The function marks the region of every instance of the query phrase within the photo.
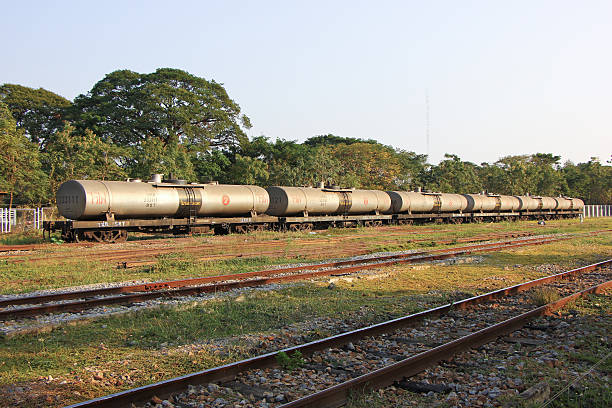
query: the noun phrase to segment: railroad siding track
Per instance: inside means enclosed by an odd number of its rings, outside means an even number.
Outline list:
[[[284,249],[273,251],[269,251],[245,253],[213,254],[197,258],[198,261],[207,261],[254,257],[267,256],[289,257],[294,258],[309,255],[319,257],[330,254],[338,256],[340,251],[343,256],[349,256],[362,255],[368,253],[368,249],[374,245],[380,245],[389,244],[393,242],[382,242],[380,243],[368,243],[364,244],[352,243],[339,248],[336,243],[327,243],[318,248],[315,254],[310,248],[304,249]],[[496,239],[524,237],[534,235],[531,233],[511,233],[507,234],[491,234],[484,236],[479,236],[438,241],[435,242],[440,245],[445,245],[459,243],[481,242]],[[139,267],[155,265],[157,260],[140,260],[136,261],[119,261],[117,267],[121,269],[127,269]],[[405,242],[424,242],[431,241],[430,239],[416,239]],[[329,244],[330,248],[326,248]]]
[[[158,248],[139,248],[135,249],[94,251],[86,254],[88,258],[103,261],[114,261],[119,260],[123,262],[135,259],[142,260],[176,252],[190,254],[197,254],[207,251],[220,251],[222,254],[208,254],[209,257],[216,257],[229,256],[240,257],[249,256],[244,251],[265,247],[266,249],[279,248],[277,252],[299,250],[299,247],[309,247],[316,245],[320,247],[331,246],[337,248],[338,243],[371,237],[380,237],[380,234],[360,234],[362,235],[304,240],[298,243],[268,241],[263,242],[243,244],[240,252],[235,251],[236,245],[218,245],[212,244],[177,246]],[[0,254],[0,258],[6,259],[10,262],[20,263],[27,262],[55,262],[78,261],[82,260],[84,254],[49,254],[39,257],[26,257],[22,254]],[[473,242],[481,240],[496,239],[530,235],[534,234],[526,232],[510,232],[506,233],[479,234],[475,236],[438,241],[439,245],[456,242]],[[385,238],[400,237],[414,233],[409,231],[404,233],[392,234],[385,234]],[[431,241],[431,239],[424,238],[406,241],[407,242],[422,242]],[[298,247],[289,249],[290,245],[295,245]],[[378,244],[390,243],[386,241]]]
[[[528,238],[520,240],[472,245],[465,247],[442,249],[426,252],[381,256],[359,260],[348,260],[244,273],[165,282],[124,286],[84,291],[69,292],[35,296],[25,296],[1,300],[0,321],[4,321],[50,313],[67,312],[80,312],[86,309],[110,305],[131,304],[154,299],[197,295],[205,293],[212,293],[247,287],[260,286],[273,283],[288,282],[335,274],[344,274],[402,263],[411,263],[438,260],[478,252],[494,251],[531,245],[538,245],[573,238],[565,236],[554,238]],[[69,299],[87,299],[69,302]],[[20,307],[18,305],[39,305]],[[299,272],[309,270],[313,272]]]
[[[572,300],[590,293],[598,293],[612,286],[610,267],[612,259],[499,290],[397,319],[282,350],[288,356],[294,356],[297,350],[304,356],[303,365],[289,374],[275,367],[279,352],[275,352],[158,383],[76,404],[70,407],[117,407],[143,404],[152,399],[161,403],[161,398],[169,398],[182,406],[195,406],[200,403],[210,404],[222,397],[224,402],[238,406],[253,403],[249,398],[250,393],[256,399],[263,397],[268,403],[285,407],[333,407],[342,405],[351,391],[382,387],[422,371],[426,368],[459,352],[477,346],[518,329],[531,319],[557,309]],[[553,303],[530,310],[529,299],[525,291],[545,284],[552,285],[562,292],[577,292]],[[420,330],[409,328],[420,323],[427,326]],[[493,300],[497,301],[489,305],[483,304]],[[441,315],[446,315],[435,320],[430,320]],[[571,279],[580,275],[580,280]]]

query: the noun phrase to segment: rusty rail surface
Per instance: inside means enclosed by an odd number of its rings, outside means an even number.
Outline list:
[[[113,407],[129,407],[133,404],[143,403],[155,396],[163,398],[185,389],[190,385],[232,380],[237,374],[248,370],[265,368],[277,365],[276,357],[281,350],[289,355],[299,350],[304,356],[328,348],[341,346],[368,336],[373,336],[395,331],[400,328],[413,325],[424,319],[444,314],[455,308],[464,309],[494,299],[512,295],[546,283],[566,279],[578,274],[590,272],[600,268],[612,265],[612,258],[604,261],[541,278],[508,287],[406,316],[326,338],[268,353],[236,362],[140,387],[86,401],[72,405],[68,408],[96,407],[100,408]],[[492,334],[488,328],[473,334],[438,347],[434,350],[447,346],[439,353],[455,353],[465,346],[463,342],[479,342],[492,336],[496,337],[502,334]],[[429,365],[422,365],[422,369],[440,360],[428,355],[424,359],[431,358]],[[559,304],[564,304],[579,295],[575,295],[559,300]],[[518,323],[506,321],[506,331]],[[593,293],[599,289],[591,288],[579,293]],[[546,310],[545,306],[537,309],[539,314]],[[420,355],[419,362],[425,357]],[[469,337],[478,334],[478,337]],[[404,360],[395,364],[401,364]]]
[[[391,255],[359,260],[350,260],[318,263],[296,267],[289,267],[248,272],[178,280],[146,283],[105,288],[57,293],[43,295],[23,296],[0,300],[0,307],[24,304],[39,304],[44,302],[75,299],[87,297],[126,293],[145,292],[155,290],[177,288],[201,284],[248,278],[259,276],[267,276],[281,273],[294,272],[301,270],[308,270],[356,264],[381,260],[408,258],[430,254],[475,249],[542,240],[545,244],[553,240],[563,240],[568,239],[572,237],[552,237],[550,238],[532,238],[521,240],[516,240],[439,249],[428,251],[421,251],[404,254]],[[453,253],[452,257],[458,255]]]
[[[85,298],[95,296],[119,294],[121,295],[77,301],[4,310],[0,311],[0,321],[57,312],[78,312],[89,308],[117,304],[130,304],[160,298],[165,298],[220,292],[239,288],[260,286],[273,283],[288,282],[329,275],[350,273],[358,271],[383,267],[401,263],[410,263],[437,260],[478,252],[494,251],[531,245],[537,245],[571,239],[574,237],[538,238],[481,244],[463,247],[440,249],[429,252],[423,252],[383,256],[365,259],[340,261],[243,273],[161,282],[53,294],[12,298],[0,301],[0,307],[4,307],[25,304],[39,304],[45,302]],[[319,271],[280,276],[273,275],[315,269],[330,268]],[[344,267],[346,265],[357,265]]]
[[[612,287],[612,280],[611,280],[547,304],[460,338],[374,371],[321,391],[282,405],[278,408],[333,408],[341,406],[346,403],[351,392],[364,392],[381,388],[391,385],[396,381],[415,375],[443,360],[447,360],[459,353],[495,340],[499,337],[518,330],[530,321],[536,318],[559,309],[568,303],[589,294],[600,293],[607,288]]]
[[[97,251],[87,254],[88,258],[104,261],[120,260],[127,264],[126,260],[133,259],[154,258],[160,255],[176,252],[197,253],[207,249],[220,250],[227,248],[233,249],[236,245],[226,244],[197,244],[176,247],[142,248],[121,249]],[[63,261],[83,258],[83,254],[54,254],[38,257],[30,257],[24,258],[24,253],[10,254],[0,254],[0,257],[14,263],[22,263],[40,261]],[[337,243],[367,237],[379,236],[381,234],[361,234],[356,235],[311,239],[300,242],[294,250],[298,250],[313,245],[333,245]],[[518,231],[508,232],[474,235],[475,240],[498,239],[518,236],[533,235],[533,233]],[[244,245],[250,249],[255,249],[262,246],[280,248],[276,251],[287,250],[288,242],[264,241],[266,242],[254,242]],[[46,248],[50,248],[53,244],[31,244],[31,245],[4,247],[0,245],[0,252],[4,251],[24,249],[28,246]],[[421,232],[405,231],[406,232],[386,234],[385,237],[398,236],[404,236],[412,234],[421,234]],[[470,242],[471,237],[452,240],[437,241],[440,244],[459,242]],[[88,247],[96,245],[91,243],[70,243],[65,245]],[[208,257],[229,257],[227,253],[209,254]],[[247,256],[253,254],[233,253],[235,257]],[[427,238],[408,240],[414,242],[427,241]],[[149,262],[142,265],[149,265],[155,262]],[[137,266],[142,263],[136,262]],[[434,232],[444,232],[444,230]]]

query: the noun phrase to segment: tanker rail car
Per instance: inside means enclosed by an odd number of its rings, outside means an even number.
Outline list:
[[[413,191],[389,191],[345,189],[334,186],[302,187],[274,186],[265,188],[249,185],[232,185],[187,183],[183,180],[162,180],[162,175],[154,175],[150,181],[132,180],[125,181],[71,180],[62,184],[56,194],[58,211],[67,221],[44,221],[43,234],[61,231],[62,239],[72,242],[77,241],[121,242],[127,239],[128,231],[138,232],[182,234],[213,231],[217,234],[263,230],[310,230],[330,227],[375,226],[386,224],[411,224],[415,222],[450,222],[454,223],[530,219],[545,219],[577,217],[585,205],[580,199],[564,197],[509,196],[484,193],[476,194],[456,194]]]

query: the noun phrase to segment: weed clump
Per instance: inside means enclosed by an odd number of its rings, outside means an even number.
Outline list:
[[[302,353],[299,351],[295,351],[291,357],[286,352],[282,351],[277,354],[276,358],[277,362],[283,369],[288,371],[292,371],[303,366],[304,366],[305,362]]]
[[[533,302],[538,306],[543,306],[549,303],[556,301],[560,299],[560,297],[556,290],[552,288],[540,288],[533,291],[530,296]]]

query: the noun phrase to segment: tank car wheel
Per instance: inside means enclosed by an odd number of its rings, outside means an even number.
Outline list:
[[[128,238],[128,231],[126,230],[117,230],[113,231],[113,233],[114,237],[113,242],[119,243],[126,242]]]
[[[249,228],[245,225],[237,225],[233,227],[233,232],[238,233],[244,234],[245,233],[249,232],[248,229]]]
[[[298,231],[302,228],[300,228],[300,224],[290,224],[289,227],[289,231]]]
[[[314,226],[310,223],[304,223],[303,225],[302,223],[302,228],[300,228],[304,231],[311,231],[313,227]]]
[[[73,242],[77,243],[82,242],[86,240],[84,232],[80,231],[72,231],[69,235],[69,237],[70,235],[69,242]]]

